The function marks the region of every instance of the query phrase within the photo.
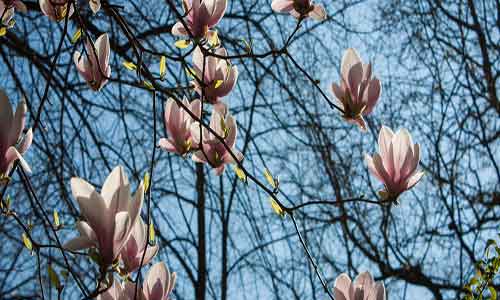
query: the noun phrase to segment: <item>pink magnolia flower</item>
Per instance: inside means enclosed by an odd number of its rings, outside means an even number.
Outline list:
[[[24,136],[23,134],[23,130],[25,126],[25,116],[27,108],[23,99],[17,107],[15,114],[14,114],[5,91],[0,89],[0,171],[0,177],[7,177],[12,168],[15,161],[19,160],[20,164],[26,171],[31,172],[30,168],[22,156],[28,149],[31,145],[33,136],[30,128]]]
[[[335,282],[334,295],[336,300],[386,300],[385,289],[383,282],[375,282],[372,276],[369,272],[363,272],[357,276],[353,283],[347,274],[342,274],[338,276]]]
[[[383,200],[397,200],[397,197],[403,192],[410,189],[419,182],[425,172],[417,171],[417,169],[420,158],[419,144],[413,144],[410,133],[405,129],[399,130],[395,135],[390,128],[383,126],[380,131],[378,140],[379,148],[379,153],[374,154],[372,158],[367,154],[365,158],[367,165],[371,173],[384,184],[385,189],[379,192]]]
[[[229,94],[235,86],[238,78],[238,71],[237,67],[232,65],[228,60],[211,56],[207,56],[205,59],[205,68],[203,68],[204,55],[198,47],[193,51],[193,58],[194,72],[197,78],[191,82],[195,87],[195,91],[201,96],[203,87],[197,79],[198,79],[203,80],[205,87],[203,90],[203,96],[206,101],[213,104],[218,103],[221,98]],[[218,48],[214,53],[221,56],[227,56],[227,51],[223,48]]]
[[[137,288],[138,300],[168,300],[171,293],[175,285],[176,277],[176,273],[170,273],[164,262],[159,262],[151,267],[141,288]],[[135,299],[136,287],[134,283],[128,282],[124,285],[124,290],[119,300],[131,300]]]
[[[224,145],[215,135],[211,133],[206,128],[202,128],[202,148],[194,153],[193,158],[194,162],[209,163],[215,170],[217,175],[221,175],[224,170],[226,164],[231,164],[236,162],[231,154]],[[225,111],[219,107],[215,107],[212,113],[210,127],[219,136],[224,138],[224,142],[240,162],[243,158],[243,155],[238,151],[235,148],[237,133],[237,125],[235,120],[231,115],[227,115]],[[193,142],[199,143],[200,139],[200,123],[196,123],[192,125]]]
[[[297,19],[302,18],[311,17],[316,20],[320,21],[326,19],[326,12],[324,8],[321,4],[313,4],[313,0],[274,0],[271,5],[272,9],[277,12],[284,13],[289,13]]]
[[[47,16],[50,20],[58,22],[65,19],[67,15],[70,17],[74,14],[74,8],[72,4],[68,3],[68,0],[39,0],[39,3],[42,13]],[[67,9],[69,4],[69,10]]]
[[[183,0],[183,8],[187,15],[182,19],[188,28],[186,29],[180,20],[172,27],[172,34],[177,35],[189,35],[190,32],[194,39],[204,38],[207,34],[209,29],[213,27],[220,21],[224,14],[227,6],[227,0]]]
[[[158,252],[159,246],[157,245],[152,246],[148,246],[148,242],[147,235],[148,230],[147,225],[143,222],[142,218],[139,218],[132,230],[131,234],[128,239],[120,254],[120,258],[123,263],[123,270],[128,273],[134,272],[136,270],[140,267],[145,248],[146,250],[144,258],[143,265],[145,265],[151,261]]]
[[[158,145],[163,149],[167,151],[183,155],[194,149],[196,149],[198,145],[193,143],[191,132],[191,125],[194,121],[187,111],[178,105],[174,99],[170,98],[165,106],[164,120],[169,138],[161,138]],[[185,97],[183,100],[184,105],[189,108],[190,111],[199,118],[201,115],[201,102],[197,99],[190,103]]]
[[[110,52],[109,38],[107,34],[102,34],[96,41],[93,46],[88,39],[85,44],[88,59],[82,55],[79,51],[75,52],[73,57],[78,71],[80,74],[94,91],[98,91],[107,83],[111,73],[111,69],[109,64]]]
[[[80,207],[81,213],[85,217],[85,221],[78,222],[77,226],[80,236],[73,239],[65,244],[66,249],[75,251],[90,248],[97,248],[100,255],[102,265],[107,266],[113,263],[120,253],[140,216],[144,195],[144,190],[142,181],[132,201],[130,194],[130,185],[127,177],[122,167],[120,166],[114,169],[104,182],[101,193],[97,192],[94,187],[81,178],[71,178],[71,184],[72,192]]]
[[[369,115],[373,110],[378,100],[381,93],[381,85],[379,80],[375,76],[372,80],[372,71],[370,63],[366,64],[363,63],[355,49],[350,48],[345,51],[341,65],[341,81],[340,86],[335,83],[332,84],[332,89],[335,96],[339,101],[344,111],[344,118],[348,121],[357,124],[362,130],[366,130],[366,124],[363,116]]]
[[[0,22],[2,26],[11,27],[14,25],[10,22],[14,16],[15,10],[17,10],[23,13],[27,13],[27,8],[25,4],[21,1],[19,0],[0,0]]]

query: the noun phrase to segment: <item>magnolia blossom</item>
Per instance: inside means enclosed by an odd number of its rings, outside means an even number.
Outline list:
[[[88,59],[82,55],[79,51],[75,52],[73,57],[78,71],[80,74],[94,91],[99,91],[107,82],[111,74],[111,69],[109,64],[110,54],[109,38],[107,34],[102,34],[93,45],[88,39],[85,44]]]
[[[158,145],[163,149],[167,151],[183,155],[193,149],[197,149],[197,145],[193,143],[190,127],[194,121],[188,112],[178,105],[174,99],[169,98],[165,106],[164,122],[165,122],[168,135],[168,138],[161,138]],[[201,101],[197,99],[190,103],[185,97],[182,102],[193,114],[199,118],[201,115]]]
[[[152,266],[149,271],[141,288],[137,287],[137,300],[167,300],[175,285],[176,277],[176,273],[171,273],[163,262],[159,262]],[[122,294],[119,300],[135,300],[136,285],[128,281],[124,286]]]
[[[236,161],[220,140],[206,128],[202,128],[202,148],[194,153],[193,158],[194,162],[209,163],[215,170],[217,175],[221,175],[224,170],[226,164],[236,163]],[[210,124],[210,128],[220,137],[224,138],[224,142],[239,161],[243,160],[243,155],[238,151],[235,148],[237,133],[237,125],[235,120],[231,115],[227,115],[225,111],[220,107],[218,107],[213,110]],[[195,123],[192,127],[193,142],[199,143],[200,139],[200,123]]]
[[[197,47],[193,53],[194,76],[195,74],[197,78],[191,82],[194,84],[195,90],[201,97],[202,93],[202,86],[197,79],[203,80],[205,87],[203,90],[203,99],[210,103],[214,104],[218,103],[219,99],[229,94],[236,84],[238,76],[238,70],[236,66],[231,65],[228,60],[211,56],[204,57],[202,51]],[[227,56],[227,51],[223,48],[218,48],[215,52],[216,55],[223,56]],[[203,63],[205,59],[205,68],[203,68]]]
[[[27,8],[26,6],[22,1],[18,0],[0,0],[0,20],[1,26],[12,27],[14,25],[10,22],[14,16],[15,10],[21,11],[19,12],[25,13],[27,12]]]
[[[135,225],[139,218],[144,196],[144,190],[142,182],[136,192],[135,196],[131,200],[130,191],[130,185],[127,177],[122,167],[120,166],[114,169],[104,182],[101,193],[97,192],[94,187],[84,180],[80,178],[71,178],[71,184],[72,192],[80,207],[81,213],[86,220],[77,223],[77,228],[80,234],[80,236],[66,243],[65,248],[75,251],[95,247],[99,251],[101,262],[104,266],[111,265],[118,256],[125,245]]]
[[[42,13],[47,16],[50,20],[58,22],[65,19],[67,15],[71,17],[74,12],[74,8],[72,4],[70,4],[68,0],[39,0],[39,3]],[[67,9],[69,5],[69,10]]]
[[[17,106],[15,114],[14,114],[5,91],[0,89],[0,178],[8,176],[8,175],[12,168],[15,161],[18,160],[24,169],[29,172],[31,171],[28,165],[22,156],[28,149],[31,145],[33,136],[30,128],[24,136],[23,134],[23,130],[25,126],[25,116],[27,108],[25,102],[23,101]]]
[[[372,111],[378,100],[381,93],[381,85],[379,80],[375,76],[372,80],[372,71],[370,63],[366,64],[363,63],[355,49],[350,48],[345,51],[341,65],[341,81],[340,86],[335,83],[332,84],[332,89],[335,96],[339,101],[344,111],[344,117],[347,121],[358,124],[361,129],[366,130],[366,124],[363,116],[369,115]]]
[[[130,273],[138,269],[141,265],[142,258],[146,248],[146,251],[144,257],[143,265],[145,265],[151,261],[153,257],[157,254],[159,248],[158,245],[148,246],[148,242],[147,235],[148,230],[147,225],[143,222],[142,218],[139,218],[132,230],[131,234],[122,250],[121,249],[120,258],[123,263],[123,270],[128,273]]]
[[[363,272],[357,276],[353,283],[347,274],[342,274],[338,276],[335,282],[334,295],[336,300],[386,300],[385,289],[383,282],[375,282],[372,276],[369,272]]]
[[[326,12],[324,8],[321,4],[314,4],[312,0],[274,0],[271,5],[272,9],[277,12],[284,13],[289,13],[296,18],[300,18],[311,17],[316,20],[320,21],[326,19]]]
[[[187,29],[181,21],[179,21],[172,27],[172,34],[177,35],[187,35],[191,34],[193,38],[197,39],[206,37],[209,29],[213,27],[220,21],[224,14],[227,6],[227,0],[183,0],[183,6],[184,10],[187,15],[183,18],[183,22],[187,25]]]
[[[370,157],[369,154],[365,156],[366,163],[371,173],[384,184],[385,189],[379,192],[383,200],[396,200],[399,195],[403,192],[410,189],[419,182],[425,172],[417,171],[420,156],[419,145],[413,143],[410,133],[405,129],[399,130],[395,135],[390,128],[382,126],[378,137],[379,152]]]

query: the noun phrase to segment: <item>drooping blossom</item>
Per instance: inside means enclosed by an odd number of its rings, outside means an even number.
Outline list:
[[[149,270],[142,287],[138,287],[137,290],[138,300],[168,300],[171,293],[175,285],[176,277],[176,273],[171,273],[163,262],[159,262],[152,266]],[[135,299],[136,287],[134,283],[128,282],[124,285],[124,290],[119,300],[131,300]]]
[[[93,45],[88,39],[85,44],[87,56],[86,57],[78,51],[75,52],[73,57],[78,71],[88,84],[94,91],[98,91],[107,83],[111,73],[111,69],[109,64],[110,54],[109,36],[105,33],[98,38]]]
[[[80,207],[81,213],[85,220],[77,222],[77,228],[81,236],[72,239],[64,245],[66,249],[75,251],[90,248],[97,248],[102,265],[107,266],[113,263],[120,253],[140,216],[144,195],[143,183],[141,182],[132,200],[130,193],[130,184],[123,168],[120,166],[114,169],[104,182],[101,192],[97,192],[94,187],[84,180],[80,178],[71,178],[71,185],[72,192]]]
[[[24,135],[23,132],[25,125],[25,116],[27,108],[24,100],[19,103],[14,114],[7,95],[4,90],[0,89],[0,178],[7,177],[13,166],[15,161],[18,160],[25,171],[31,172],[30,168],[22,156],[28,149],[31,145],[33,137],[31,128]]]
[[[229,94],[235,86],[238,78],[238,71],[237,67],[232,65],[228,60],[212,56],[205,57],[198,46],[193,53],[193,61],[194,71],[196,78],[192,81],[195,91],[201,96],[203,91],[203,100],[213,104],[218,103],[221,98]],[[223,48],[218,48],[215,52],[216,55],[227,57],[227,51]],[[203,80],[205,87],[204,89],[197,79]],[[202,67],[205,58],[205,68]]]
[[[311,17],[316,20],[320,21],[326,19],[326,12],[324,8],[321,4],[314,4],[312,0],[273,0],[271,6],[274,11],[281,13],[288,13],[298,19],[301,18]]]
[[[334,292],[334,296],[336,300],[386,300],[385,289],[383,282],[375,282],[372,276],[369,272],[363,272],[357,276],[353,283],[347,274],[342,274],[337,277],[335,283]]]
[[[71,4],[69,0],[39,0],[40,8],[43,14],[47,16],[50,20],[58,22],[64,20],[68,14],[68,19],[72,16],[74,12],[74,8],[72,4]]]
[[[333,82],[332,89],[335,96],[339,101],[344,111],[343,117],[349,122],[357,124],[362,130],[366,130],[366,124],[363,116],[369,115],[373,110],[378,100],[381,93],[381,85],[379,80],[375,77],[372,78],[372,69],[370,63],[366,64],[363,63],[355,49],[350,48],[345,51],[341,64],[341,79],[340,86]]]
[[[147,234],[148,230],[147,225],[143,222],[142,218],[139,218],[132,230],[131,234],[128,239],[120,254],[120,258],[123,264],[123,270],[127,273],[131,273],[138,269],[141,265],[142,258],[144,253],[144,258],[143,265],[145,265],[151,261],[157,253],[159,248],[157,244],[153,246],[148,246],[148,236]],[[146,250],[145,255],[144,252],[145,248]]]
[[[7,27],[9,28],[13,26],[13,24],[11,21],[14,16],[16,10],[17,10],[23,13],[27,13],[27,8],[25,4],[20,0],[0,0],[0,18],[1,22],[0,27]]]
[[[169,98],[165,106],[164,122],[165,122],[168,138],[161,138],[158,145],[164,150],[182,155],[184,155],[190,151],[197,148],[197,144],[193,143],[191,132],[191,125],[194,121],[190,114],[177,104],[174,99]],[[201,115],[201,102],[197,99],[190,103],[185,97],[183,100],[184,105],[195,115],[199,118]]]
[[[202,128],[202,148],[194,153],[193,158],[194,162],[209,163],[215,170],[217,175],[221,175],[223,172],[226,164],[236,163],[236,161],[220,140],[206,128]],[[234,155],[239,162],[243,159],[243,155],[238,151],[235,148],[237,133],[237,125],[235,119],[230,115],[221,107],[214,107],[211,118],[210,127],[218,136],[224,138],[224,142]],[[199,143],[200,139],[200,125],[197,121],[192,127],[193,142]]]
[[[227,0],[182,0],[184,11],[187,15],[182,19],[188,28],[186,29],[181,21],[179,21],[172,27],[172,34],[177,35],[187,35],[191,34],[193,38],[198,39],[206,37],[208,31],[218,23],[224,15],[227,5]]]
[[[371,173],[384,184],[385,189],[379,192],[383,200],[392,201],[397,200],[398,196],[405,191],[410,189],[418,183],[425,173],[417,170],[420,158],[420,152],[419,145],[413,143],[410,133],[405,129],[398,130],[395,134],[390,128],[383,126],[380,131],[378,140],[379,152],[370,157],[369,155],[365,155],[365,159],[368,167]]]

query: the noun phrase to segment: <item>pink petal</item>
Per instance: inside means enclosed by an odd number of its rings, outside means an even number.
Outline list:
[[[378,173],[378,171],[375,166],[373,160],[371,156],[365,154],[365,161],[370,172],[378,179],[382,182],[384,182],[384,178]]]
[[[31,128],[30,128],[25,135],[20,145],[19,146],[19,151],[22,155],[23,154],[28,150],[32,143],[33,137],[33,133]]]
[[[309,14],[309,16],[318,21],[322,21],[326,19],[326,12],[323,6],[319,4],[315,4],[314,6],[313,4],[313,9]]]
[[[91,248],[95,246],[94,242],[90,240],[85,237],[77,237],[67,242],[63,245],[63,248],[68,250],[71,251],[76,251]]]
[[[291,11],[293,8],[293,0],[274,0],[271,5],[272,10],[273,10],[276,12],[281,12],[279,13],[287,12]]]
[[[407,191],[408,190],[414,187],[422,178],[425,173],[426,172],[420,171],[415,173],[414,173],[408,180],[406,187]]]
[[[408,151],[412,151],[413,143],[411,137],[409,133],[406,129],[400,129],[396,134],[394,138],[392,143],[393,147],[393,158],[395,170],[395,181],[398,181],[400,178],[402,168]]]
[[[212,27],[214,26],[220,21],[224,14],[227,7],[227,0],[214,0],[214,7],[210,14],[212,14],[211,15],[208,22],[208,27]]]
[[[178,36],[188,35],[188,33],[184,26],[183,26],[182,22],[178,21],[172,28],[171,33]]]
[[[95,43],[95,46],[99,63],[100,68],[99,73],[101,72],[105,73],[109,68],[110,49],[109,38],[108,34],[106,33],[105,33],[98,37],[98,38]]]
[[[10,129],[9,140],[9,144],[11,145],[15,145],[19,139],[24,128],[24,123],[26,111],[26,104],[23,99],[17,106],[16,112],[12,121],[12,124]]]
[[[160,262],[152,266],[149,271],[146,279],[143,285],[143,289],[146,295],[147,299],[162,299],[166,296],[168,280],[170,279],[169,272],[164,263]]]
[[[381,92],[381,85],[379,80],[378,79],[374,79],[369,82],[368,88],[369,89],[365,90],[363,99],[367,106],[363,114],[366,115],[370,114],[373,110],[380,96]]]
[[[351,48],[348,48],[344,53],[341,64],[341,74],[343,79],[347,81],[349,74],[349,72],[353,66],[361,62],[359,55],[355,49]]]
[[[7,95],[4,90],[0,89],[0,128],[3,128],[0,132],[0,139],[5,140],[4,142],[7,143],[9,138],[9,135],[13,121],[13,115],[12,108],[8,99]],[[3,142],[0,142],[1,143],[3,144]]]
[[[349,71],[348,72],[348,76],[347,78],[352,100],[354,103],[358,102],[358,92],[360,84],[362,80],[363,73],[362,68],[362,64],[360,63],[356,63],[358,64],[353,65]]]
[[[353,297],[354,292],[352,286],[351,280],[347,274],[343,273],[336,278],[334,286],[335,298],[338,299],[336,298],[343,299],[338,296],[343,295],[345,299],[351,300],[355,299]]]
[[[179,154],[177,149],[175,145],[172,141],[165,138],[161,138],[158,145],[159,147],[169,152],[175,153]]]

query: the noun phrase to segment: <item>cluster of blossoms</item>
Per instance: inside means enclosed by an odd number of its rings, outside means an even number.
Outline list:
[[[106,179],[100,192],[97,192],[93,186],[81,178],[71,178],[71,187],[73,196],[78,203],[84,220],[77,223],[77,228],[80,235],[64,244],[64,248],[73,251],[81,250],[90,248],[95,254],[101,270],[107,270],[112,265],[124,279],[141,267],[141,260],[143,265],[148,264],[155,256],[158,251],[158,245],[150,246],[147,237],[147,228],[140,215],[144,197],[144,187],[142,181],[133,196],[130,195],[130,184],[123,168],[119,166],[114,169]],[[176,277],[175,273],[170,274],[165,264],[160,262],[151,267],[142,287],[136,287],[135,283],[128,281],[122,284],[115,279],[109,283],[113,285],[97,298],[119,300],[134,299],[136,288],[140,296],[136,299],[155,300],[166,300],[174,287]]]
[[[168,137],[160,139],[158,146],[166,151],[183,156],[190,154],[195,162],[208,164],[221,176],[227,164],[241,163],[243,156],[235,147],[237,136],[237,124],[223,99],[235,88],[238,77],[238,68],[231,63],[226,50],[218,44],[204,48],[216,34],[215,27],[223,17],[227,7],[227,0],[182,0],[185,16],[172,27],[172,35],[187,36],[195,43],[192,59],[192,85],[199,98],[192,101],[185,98],[181,101],[171,98],[165,104],[164,121]],[[122,167],[116,167],[105,181],[100,192],[83,179],[75,178],[71,180],[72,193],[79,205],[83,219],[76,224],[79,236],[67,242],[63,248],[73,251],[88,249],[94,254],[101,270],[106,271],[111,268],[125,279],[152,260],[158,252],[158,245],[149,245],[147,227],[140,215],[144,197],[144,187],[141,182],[134,196],[130,195],[130,184]],[[418,184],[424,173],[417,170],[420,157],[419,144],[414,144],[408,131],[404,129],[394,132],[383,125],[378,138],[379,153],[364,157],[370,172],[385,185],[379,193],[382,199],[389,202],[397,201],[398,195]],[[372,65],[363,63],[355,49],[347,49],[342,59],[340,83],[332,83],[332,90],[346,121],[357,125],[364,131],[367,127],[365,117],[372,113],[381,95],[381,83],[372,73]],[[28,172],[30,168],[22,156],[33,142],[31,129],[24,133],[26,106],[22,100],[14,114],[6,94],[0,89],[0,179],[7,177],[17,159]],[[164,263],[157,263],[150,268],[142,286],[129,280],[122,283],[113,275],[108,281],[103,293],[96,298],[118,300],[137,299],[154,300],[167,299],[175,284],[176,273],[170,273]],[[100,91],[111,77],[109,36],[105,32],[94,42],[86,36],[84,54],[76,51],[73,58],[78,72],[93,91]],[[369,272],[361,273],[353,282],[344,273],[336,279],[334,290],[336,300],[385,300],[385,289],[383,283],[376,283]],[[326,19],[325,9],[311,0],[274,0],[271,5],[274,11],[291,14],[300,22],[309,17],[318,20]],[[40,9],[50,20],[59,21],[72,16],[74,8],[69,0],[39,0]],[[26,7],[21,0],[0,0],[0,35],[5,34],[5,28],[12,28],[15,9],[26,13]],[[204,103],[212,106],[211,120],[208,126],[202,124]],[[101,8],[100,0],[89,0],[90,9],[96,14]]]
[[[159,146],[164,150],[184,156],[189,152],[193,152],[192,159],[196,162],[209,164],[215,171],[216,175],[222,175],[226,165],[243,161],[243,155],[235,149],[237,133],[237,124],[233,116],[229,114],[227,106],[221,99],[229,95],[236,85],[239,70],[227,58],[227,51],[219,45],[212,45],[211,49],[202,49],[203,45],[198,45],[193,52],[193,65],[192,74],[194,78],[192,82],[195,91],[201,99],[197,99],[190,103],[185,99],[181,103],[171,98],[166,102],[164,120],[167,131],[169,137],[160,139]],[[187,15],[184,19],[175,24],[171,31],[173,35],[187,35],[200,42],[206,42],[214,31],[212,29],[222,18],[227,6],[227,0],[210,0],[206,1],[194,0],[190,1],[184,0],[183,5]],[[213,105],[211,120],[208,129],[201,125],[202,111],[202,102]]]

